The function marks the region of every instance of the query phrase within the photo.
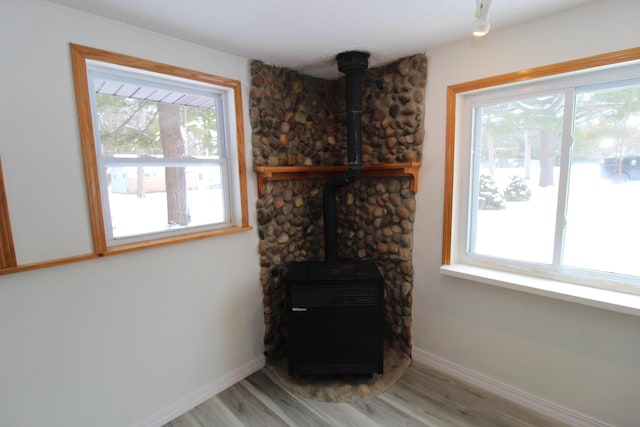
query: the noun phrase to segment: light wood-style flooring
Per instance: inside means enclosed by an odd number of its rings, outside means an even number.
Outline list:
[[[497,397],[450,378],[437,371],[415,363],[410,366],[402,377],[382,394],[353,403],[327,403],[303,398],[289,392],[269,369],[264,368],[169,423],[164,427],[257,426],[263,427],[280,426],[326,427],[349,426],[379,426],[384,427],[407,426],[424,426],[435,427],[454,426],[467,427],[496,426],[559,427],[564,425]]]

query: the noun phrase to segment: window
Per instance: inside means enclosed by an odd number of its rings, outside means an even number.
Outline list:
[[[95,252],[100,253],[228,233],[248,229],[240,83],[238,81],[76,45],[71,45],[78,110]]]
[[[640,294],[640,265],[637,261],[636,250],[640,237],[637,219],[640,214],[640,62],[639,49],[529,71],[529,77],[520,73],[449,87],[449,110],[445,218],[445,238],[443,244],[443,264],[458,263]],[[457,100],[459,124],[454,124]],[[457,220],[453,216],[454,210],[459,213]],[[453,195],[453,188],[461,190]]]

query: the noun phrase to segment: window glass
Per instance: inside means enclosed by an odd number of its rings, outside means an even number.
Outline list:
[[[106,169],[111,182],[108,194],[112,235],[115,239],[141,234],[145,234],[188,226],[193,227],[226,222],[225,201],[222,186],[221,168],[217,166],[211,167],[203,167],[169,168],[153,166],[121,167],[116,166]],[[166,189],[167,175],[179,176],[184,182],[180,184],[183,191],[172,193]],[[170,202],[167,197],[175,197],[174,201]]]
[[[553,255],[558,186],[558,168],[562,135],[562,119],[564,112],[564,94],[552,94],[524,98],[476,107],[474,132],[475,150],[472,196],[472,222],[469,252],[495,257],[551,264]]]
[[[637,243],[640,239],[640,228],[636,226],[640,213],[640,83],[623,84],[594,90],[587,88],[576,94],[575,139],[572,156],[563,263],[568,266],[634,276],[640,276],[640,264],[637,260]]]

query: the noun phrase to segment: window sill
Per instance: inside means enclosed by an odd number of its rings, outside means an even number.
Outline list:
[[[468,265],[455,264],[441,266],[440,271],[443,275],[475,281],[482,283],[547,297],[617,312],[636,316],[640,316],[640,296],[625,293],[579,285],[499,271]]]

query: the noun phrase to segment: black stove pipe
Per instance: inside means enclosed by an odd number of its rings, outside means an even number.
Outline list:
[[[334,263],[337,259],[337,237],[336,190],[358,179],[362,168],[362,139],[361,128],[362,106],[362,76],[368,67],[369,52],[348,51],[337,55],[338,67],[339,71],[345,74],[345,89],[346,111],[348,168],[344,173],[330,178],[324,187],[323,196],[323,204],[325,251],[325,261]]]

